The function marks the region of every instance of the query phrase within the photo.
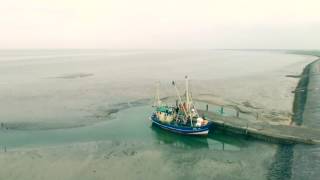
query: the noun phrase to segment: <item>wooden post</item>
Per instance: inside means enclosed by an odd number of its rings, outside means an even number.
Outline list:
[[[236,115],[236,116],[238,119],[240,114],[239,110],[237,110]]]
[[[247,124],[245,133],[247,136],[248,132],[248,122]]]
[[[208,104],[206,104],[206,111],[208,111]]]
[[[257,111],[256,116],[256,120],[260,119],[259,118],[259,113]]]
[[[223,114],[224,114],[224,108],[225,107],[221,106],[220,113]]]

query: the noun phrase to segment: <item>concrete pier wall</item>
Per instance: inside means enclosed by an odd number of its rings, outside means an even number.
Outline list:
[[[303,109],[302,115],[300,120],[302,120],[300,124],[304,127],[312,129],[320,129],[320,59],[315,61],[309,65],[308,76],[308,83],[306,91],[305,102]],[[292,175],[291,179],[296,180],[314,180],[319,179],[320,175],[320,145],[307,146],[299,144],[301,145],[295,145],[293,149],[292,171]],[[300,93],[300,98],[305,98]],[[300,99],[302,102],[304,101]]]

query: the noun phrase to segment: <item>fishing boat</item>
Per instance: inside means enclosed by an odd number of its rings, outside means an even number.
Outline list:
[[[200,117],[194,104],[192,100],[192,96],[190,95],[189,88],[189,84],[188,75],[185,78],[186,87],[185,96],[181,97],[178,89],[175,82],[172,80],[172,85],[174,86],[177,96],[178,100],[175,106],[170,106],[162,104],[159,94],[159,86],[157,86],[157,90],[155,100],[155,110],[150,118],[153,124],[154,125],[171,132],[177,133],[185,135],[199,135],[206,136],[209,132],[212,127],[212,123],[204,117]]]

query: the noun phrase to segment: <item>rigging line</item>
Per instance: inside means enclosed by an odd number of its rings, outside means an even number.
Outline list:
[[[193,102],[192,96],[190,94],[190,98],[189,96],[191,103],[194,107],[195,112],[198,118],[200,117],[196,108],[195,109],[195,104]]]
[[[156,83],[156,92],[154,97],[154,101],[153,105],[156,106],[160,106],[161,104],[160,96],[159,91],[160,82],[158,80]]]
[[[172,81],[172,84],[175,88],[177,95],[179,99],[179,101],[182,106],[183,111],[185,115],[186,117],[187,115],[185,108],[182,104],[182,100],[180,96],[178,88],[177,89],[176,85],[174,81]]]

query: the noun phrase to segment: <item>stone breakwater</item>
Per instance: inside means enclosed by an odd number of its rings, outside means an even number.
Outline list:
[[[264,122],[253,122],[248,120],[248,119],[236,117],[223,117],[216,113],[210,112],[200,111],[201,114],[204,114],[212,120],[216,128],[229,133],[246,135],[247,136],[262,140],[285,144],[320,144],[320,133],[319,129],[320,125],[320,108],[319,104],[320,100],[320,60],[316,60],[305,67],[301,75],[297,76],[301,78],[295,90],[295,98],[293,106],[293,123],[290,125],[274,125]]]
[[[299,97],[299,101],[295,102],[299,105],[297,106],[303,107],[298,113],[299,115],[298,124],[308,129],[320,130],[320,104],[319,106],[320,98],[320,58],[307,66],[306,68],[308,72],[303,80],[308,82],[304,89],[304,93],[299,93],[295,94]],[[320,175],[319,167],[320,165],[320,145],[318,144],[313,146],[295,145],[293,149],[292,170],[292,174],[291,179],[295,180],[304,179],[309,180],[318,179]]]

